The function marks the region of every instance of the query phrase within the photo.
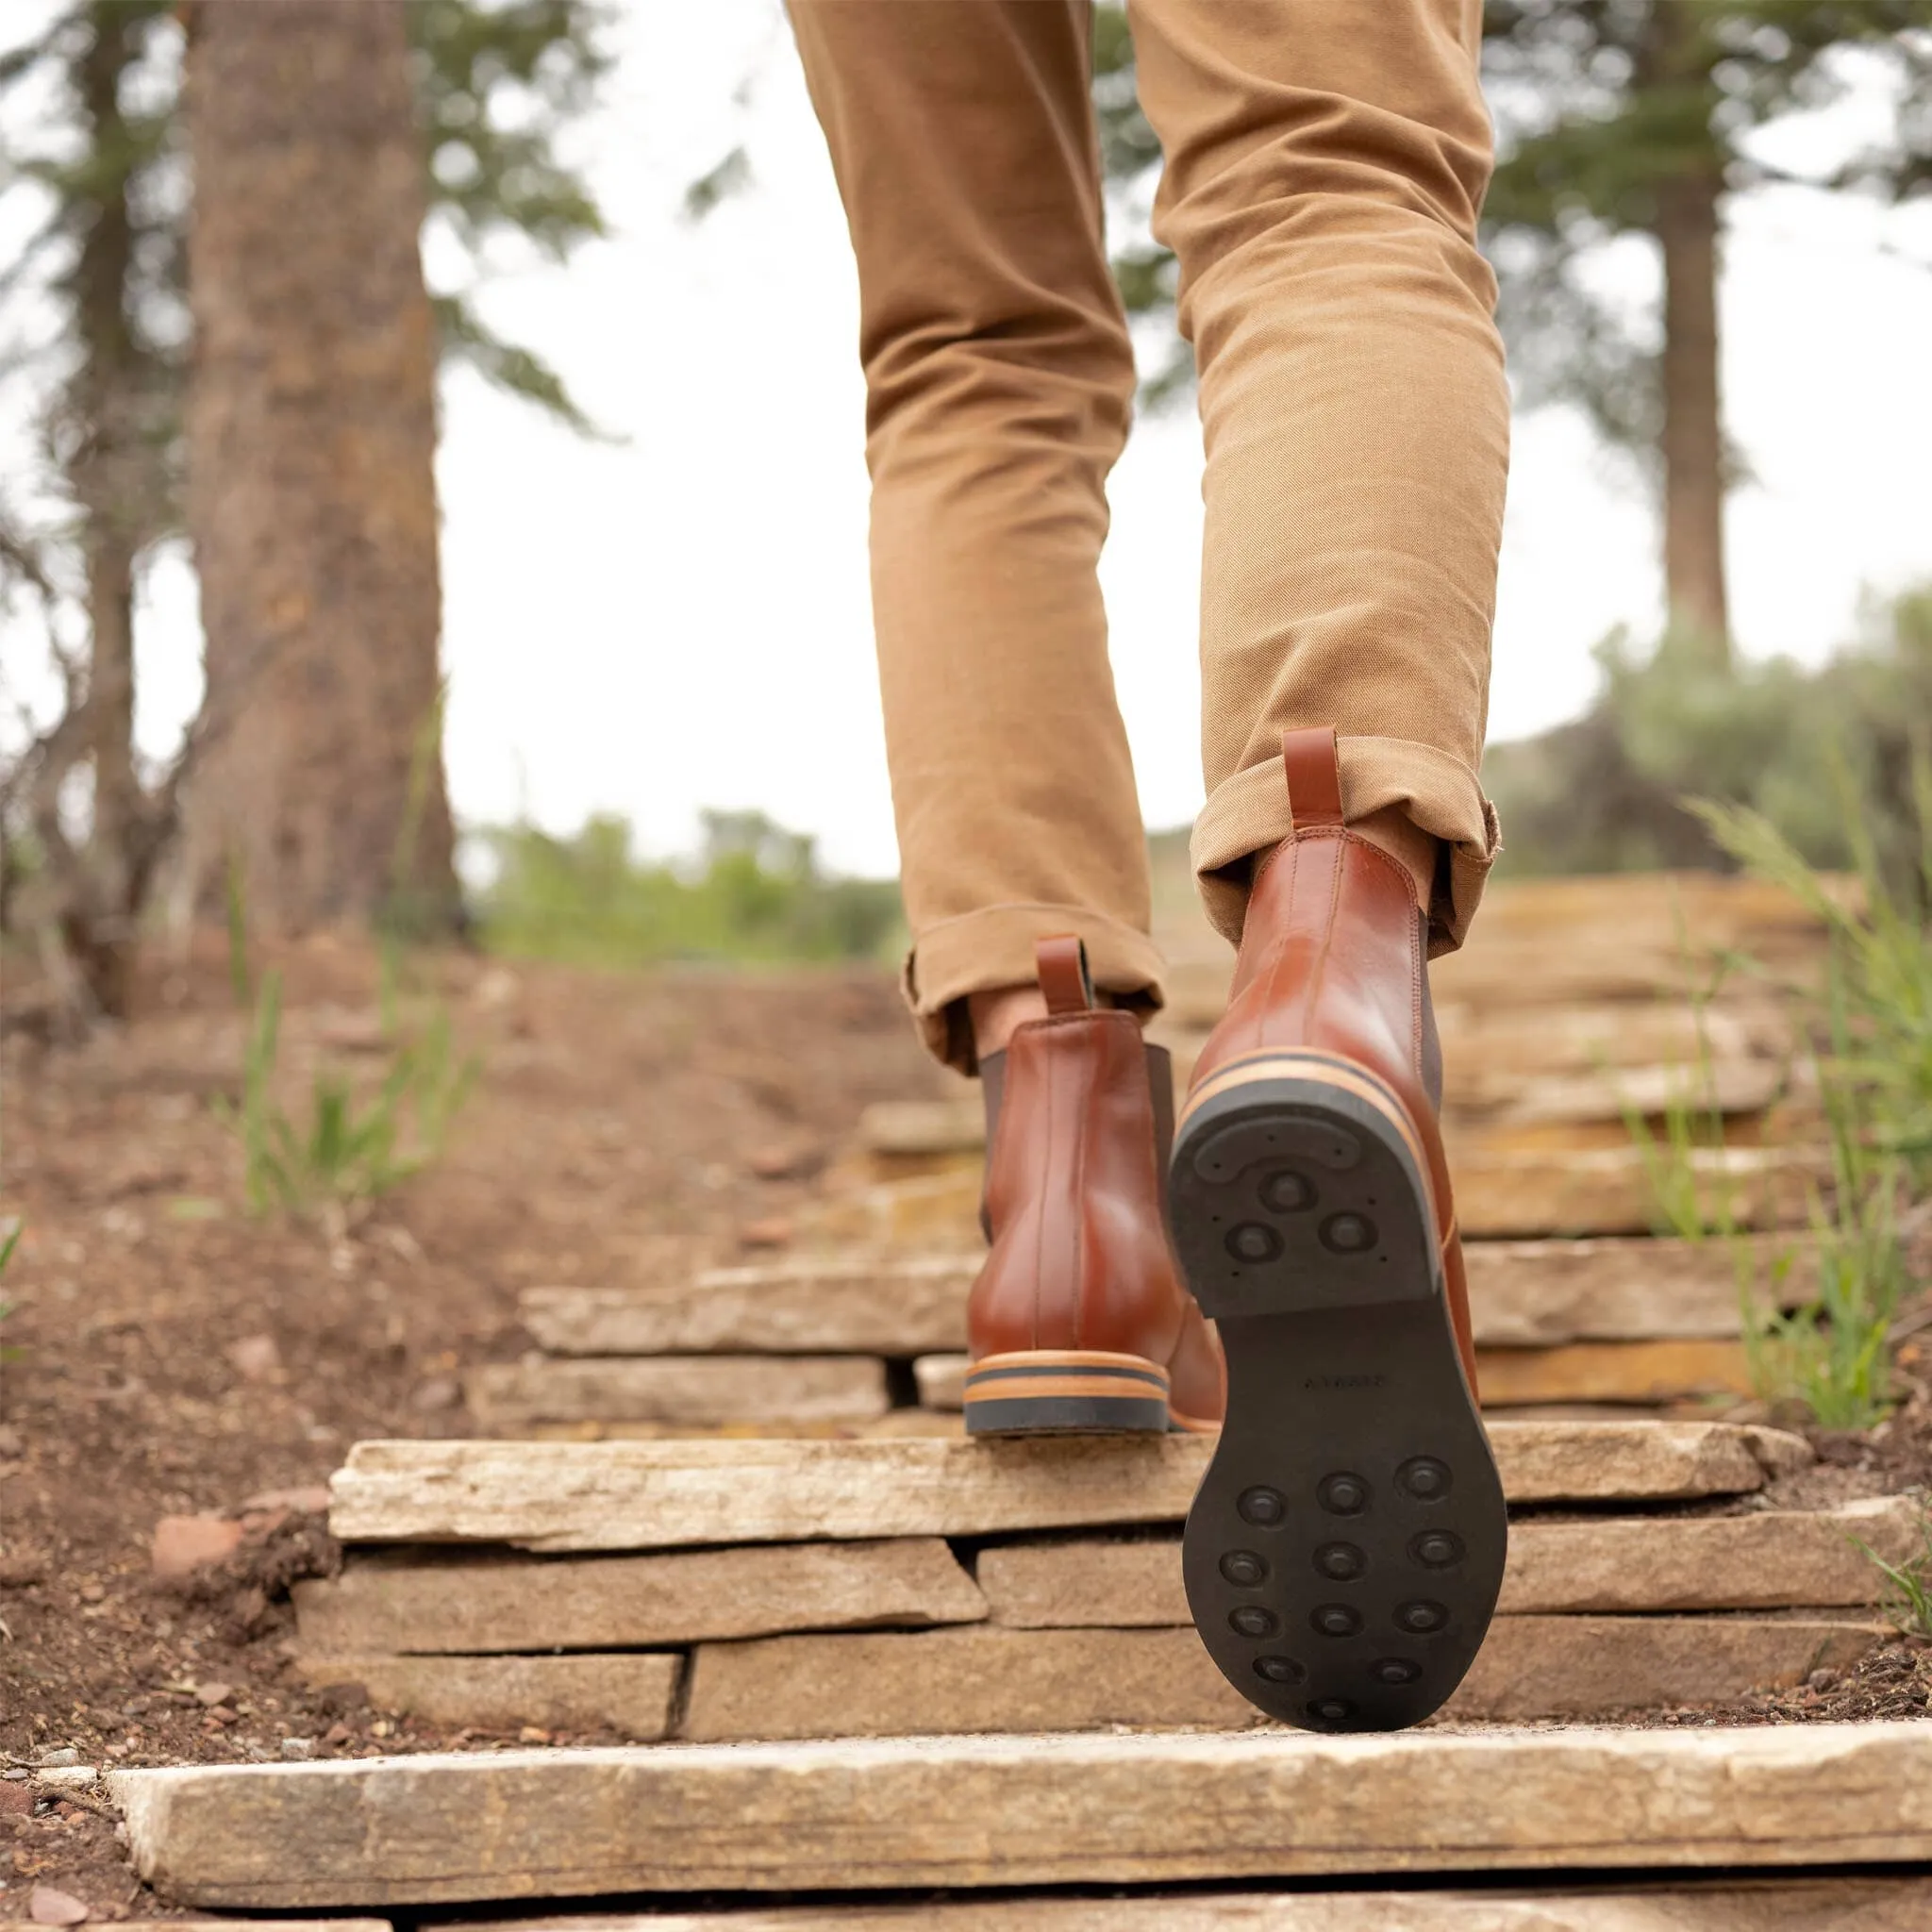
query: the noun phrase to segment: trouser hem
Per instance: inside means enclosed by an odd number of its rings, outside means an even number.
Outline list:
[[[1454,950],[1462,943],[1500,845],[1495,811],[1483,794],[1476,773],[1454,755],[1421,741],[1355,735],[1339,740],[1344,817],[1352,824],[1390,807],[1398,808],[1443,848],[1429,908],[1431,957]],[[1190,853],[1209,921],[1233,943],[1240,944],[1248,897],[1248,858],[1275,845],[1293,830],[1284,771],[1279,758],[1239,771],[1216,789],[1194,824]]]
[[[905,963],[901,986],[925,1045],[939,1060],[969,1074],[978,1068],[964,1002],[969,994],[1036,982],[1035,946],[1041,939],[1071,934],[1084,941],[1094,987],[1119,1005],[1147,1015],[1165,1004],[1165,964],[1151,937],[1136,928],[1091,908],[1048,904],[1010,903],[984,908],[940,922],[918,935]]]

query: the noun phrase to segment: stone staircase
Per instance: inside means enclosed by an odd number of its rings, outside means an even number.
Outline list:
[[[1617,1715],[1724,1699],[1850,1664],[1885,1635],[1865,1547],[1898,1560],[1919,1545],[1922,1506],[1910,1496],[1802,1503],[1827,1476],[1802,1438],[1750,1424],[1663,1421],[1501,1421],[1492,1431],[1514,1523],[1501,1612],[1476,1667],[1441,1721],[1400,1737],[1327,1739],[1268,1725],[1214,1672],[1186,1619],[1175,1534],[1209,1450],[1201,1441],[744,1440],[361,1443],[332,1483],[331,1523],[349,1551],[340,1577],[298,1585],[299,1667],[316,1683],[359,1683],[379,1707],[502,1732],[521,1723],[627,1735],[633,1744],[112,1774],[138,1867],[169,1901],[231,1910],[394,1909],[631,1897],[623,1917],[600,1907],[587,1927],[890,1927],[929,1915],[944,1926],[1577,1928],[1581,1931],[1925,1924],[1932,1883],[1897,1868],[1932,1861],[1932,1724],[1604,1727]],[[1319,1636],[1282,1631],[1257,1650],[1290,1657]],[[1518,1889],[1473,1893],[1453,1881],[1480,1872]],[[1789,1886],[1737,1883],[1782,1867],[1800,1874]],[[757,1910],[774,1892],[799,1909]]]
[[[137,1865],[168,1901],[226,1910],[395,1912],[419,1922],[633,1932],[1711,1932],[1932,1925],[1932,1724],[1658,1725],[1655,1715],[1847,1668],[1888,1636],[1873,1554],[1898,1562],[1923,1546],[1918,1498],[1862,1494],[1797,1436],[1748,1421],[1737,1258],[1725,1245],[1657,1240],[1624,1110],[1657,1111],[1703,1046],[1726,1125],[1703,1172],[1763,1234],[1761,1279],[1794,1244],[1809,1108],[1777,985],[1815,968],[1820,936],[1789,904],[1748,885],[1704,879],[1499,890],[1475,947],[1440,975],[1453,1140],[1483,1237],[1470,1254],[1476,1338],[1513,1529],[1500,1614],[1479,1661],[1441,1720],[1402,1737],[1317,1738],[1267,1724],[1208,1662],[1181,1595],[1177,1531],[1210,1450],[1198,1439],[966,1442],[956,1411],[980,1161],[975,1114],[946,1099],[875,1111],[837,1168],[798,1253],[642,1288],[549,1287],[524,1297],[535,1354],[471,1375],[469,1400],[492,1438],[358,1444],[331,1489],[342,1574],[297,1586],[297,1668],[441,1724],[615,1735],[627,1744],[112,1774]],[[1185,957],[1167,1028],[1183,1062],[1226,991],[1207,957]],[[1682,985],[1741,948],[1767,971],[1686,1021]],[[1321,1638],[1284,1630],[1257,1646],[1275,1664]],[[544,1918],[505,1917],[515,1901],[550,1902]]]
[[[1804,1231],[1820,1124],[1788,991],[1821,974],[1824,934],[1804,908],[1757,882],[1690,875],[1506,884],[1492,889],[1472,944],[1434,969],[1447,1074],[1443,1123],[1457,1182],[1485,1402],[1492,1412],[1709,1414],[1751,1392],[1740,1319],[1740,1253],[1725,1243],[1655,1240],[1656,1182],[1629,1130],[1633,1114],[1657,1126],[1673,1099],[1712,1104],[1724,1137],[1690,1156],[1707,1204],[1763,1232],[1744,1276],[1765,1300],[1805,1288]],[[963,1295],[977,1264],[984,1126],[977,1091],[961,1081],[953,1096],[874,1105],[831,1172],[794,1253],[781,1260],[633,1288],[547,1286],[524,1295],[523,1321],[538,1345],[521,1362],[482,1366],[466,1378],[471,1413],[495,1434],[590,1438],[716,1429],[857,1434],[956,1433],[964,1365]],[[1226,1001],[1228,951],[1193,910],[1175,909],[1160,936],[1175,966],[1172,1001],[1153,1032],[1172,1050],[1180,1084]]]

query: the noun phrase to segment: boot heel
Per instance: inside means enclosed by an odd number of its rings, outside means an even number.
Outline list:
[[[1431,1187],[1407,1109],[1371,1072],[1317,1053],[1257,1055],[1207,1079],[1180,1124],[1170,1178],[1175,1244],[1190,1288],[1221,1326],[1229,1370],[1227,1419],[1183,1534],[1183,1576],[1199,1636],[1226,1678],[1269,1714],[1317,1731],[1386,1730],[1418,1723],[1442,1705],[1469,1668],[1498,1600],[1507,1539],[1502,1489],[1463,1369],[1447,1297]]]
[[[1201,1090],[1181,1124],[1169,1173],[1176,1252],[1189,1286],[1207,1315],[1220,1321],[1441,1297],[1442,1264],[1430,1188],[1410,1123],[1398,1100],[1356,1068],[1313,1055],[1270,1057],[1228,1069]]]
[[[968,1435],[1163,1433],[1169,1428],[1169,1377],[1163,1367],[1137,1356],[1092,1351],[1036,1350],[987,1356],[972,1365],[966,1375],[963,1407]]]

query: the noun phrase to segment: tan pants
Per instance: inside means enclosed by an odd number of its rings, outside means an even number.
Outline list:
[[[1460,941],[1496,842],[1478,778],[1507,449],[1507,404],[1490,273],[1474,242],[1492,146],[1475,68],[1481,0],[1141,0],[1131,8],[1141,98],[1166,157],[1154,229],[1180,260],[1180,327],[1196,347],[1207,458],[1200,644],[1206,798],[1191,853],[1215,924],[1239,937],[1248,859],[1291,828],[1278,747],[1286,727],[1339,726],[1347,811],[1435,879],[1430,908],[1438,949]],[[1108,518],[1103,487],[1126,433],[1136,374],[1104,249],[1096,136],[1089,100],[1089,0],[791,0],[794,27],[848,215],[860,277],[876,634],[906,901],[914,941],[907,987],[933,1049],[970,1069],[965,994],[1032,979],[1035,940],[1069,930],[1085,938],[1099,986],[1137,1005],[1160,1001],[1142,824],[1110,675],[1096,566]]]

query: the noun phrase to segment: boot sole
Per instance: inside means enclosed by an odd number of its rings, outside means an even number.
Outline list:
[[[1169,1179],[1177,1256],[1191,1293],[1219,1326],[1228,1364],[1228,1415],[1183,1535],[1184,1585],[1201,1639],[1225,1677],[1263,1712],[1298,1727],[1329,1732],[1394,1730],[1421,1722],[1446,1702],[1476,1656],[1500,1591],[1507,1539],[1503,1489],[1462,1364],[1444,1291],[1441,1247],[1418,1134],[1398,1096],[1365,1070],[1339,1058],[1302,1053],[1255,1057],[1210,1077],[1180,1123]]]
[[[966,1375],[963,1407],[967,1433],[974,1436],[1166,1433],[1170,1425],[1168,1373],[1162,1367],[1139,1356],[1093,1351],[1036,1350],[991,1355],[973,1363]]]

